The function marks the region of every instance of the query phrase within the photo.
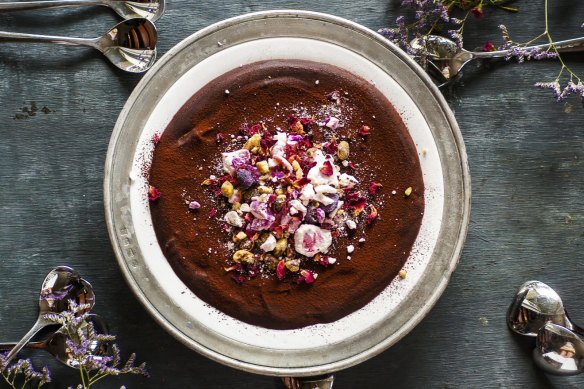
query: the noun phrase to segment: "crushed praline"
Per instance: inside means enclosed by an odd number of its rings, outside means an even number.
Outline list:
[[[261,275],[278,279],[312,284],[326,267],[337,263],[336,259],[326,255],[337,237],[355,233],[361,223],[363,232],[378,216],[376,207],[372,203],[382,184],[373,182],[360,189],[360,180],[354,176],[358,169],[349,159],[350,142],[363,142],[362,138],[338,140],[336,130],[343,123],[335,115],[318,118],[308,115],[298,116],[294,114],[287,117],[288,128],[269,128],[267,123],[244,125],[240,135],[227,145],[228,150],[221,154],[221,172],[217,175],[211,175],[202,184],[207,187],[213,197],[222,199],[208,216],[219,221],[230,237],[230,244],[234,254],[225,267],[238,284]],[[313,127],[317,127],[326,138],[321,142],[314,142]],[[342,97],[337,90],[328,95],[330,100],[340,104]],[[368,133],[369,127],[364,126],[356,131],[365,137]],[[350,254],[355,248],[350,244],[347,248]]]

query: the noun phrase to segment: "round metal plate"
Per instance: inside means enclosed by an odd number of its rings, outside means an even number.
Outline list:
[[[379,353],[403,337],[426,315],[442,293],[459,259],[466,234],[470,211],[470,179],[463,141],[454,117],[440,93],[427,76],[409,57],[378,34],[355,23],[329,15],[302,11],[270,11],[245,15],[215,24],[190,36],[163,56],[138,85],[123,108],[112,134],[105,167],[104,198],[108,230],[119,265],[130,287],[152,316],[170,333],[186,345],[214,360],[241,369],[262,374],[289,376],[317,375],[339,370],[356,364]],[[286,58],[285,45],[301,59],[320,60],[346,68],[366,78],[371,73],[371,79],[397,108],[419,147],[430,150],[428,159],[420,152],[426,189],[429,194],[422,229],[428,237],[419,242],[407,264],[408,278],[403,282],[396,281],[367,307],[336,322],[293,331],[268,330],[229,319],[215,325],[212,319],[215,309],[200,303],[170,270],[153,238],[145,192],[145,178],[142,172],[151,152],[145,144],[153,132],[160,132],[180,107],[177,103],[194,94],[199,87],[212,80],[217,68],[235,66],[236,60],[248,63],[271,57]]]

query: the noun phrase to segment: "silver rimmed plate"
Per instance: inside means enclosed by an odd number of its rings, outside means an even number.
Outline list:
[[[376,33],[355,23],[329,15],[302,11],[270,11],[245,15],[215,24],[188,37],[163,56],[138,85],[123,108],[112,135],[106,162],[104,189],[106,216],[110,237],[121,269],[131,288],[153,317],[170,333],[186,345],[212,359],[237,368],[262,374],[289,376],[315,375],[343,369],[376,355],[402,338],[426,315],[444,290],[460,256],[468,225],[470,209],[470,180],[463,141],[454,117],[440,93],[421,69],[405,54]],[[199,300],[174,274],[156,241],[147,201],[147,169],[152,153],[152,135],[162,132],[177,111],[195,92],[220,75],[237,67],[268,59],[301,59],[334,64],[374,83],[398,110],[419,150],[425,189],[426,208],[419,235],[405,267],[409,276],[404,280],[396,279],[383,292],[364,308],[332,323],[315,325],[295,330],[271,330],[250,325],[228,317]]]

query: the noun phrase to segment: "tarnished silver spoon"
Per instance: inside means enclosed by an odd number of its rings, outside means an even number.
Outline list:
[[[79,46],[86,46],[94,48],[101,52],[117,67],[125,71],[136,73],[144,72],[152,66],[156,58],[157,30],[153,23],[146,19],[138,18],[124,21],[116,25],[100,38],[79,38],[28,34],[8,32],[0,32],[0,42],[18,42],[51,43]]]
[[[42,341],[27,343],[23,348],[45,350],[54,356],[58,360],[69,367],[78,368],[78,362],[74,359],[70,349],[66,342],[69,337],[66,329],[62,327],[58,330]],[[109,331],[107,324],[101,316],[93,314],[86,315],[86,323],[92,323],[95,334],[108,335]],[[91,354],[97,357],[108,355],[110,347],[109,343],[96,341],[89,345],[88,350]],[[15,346],[15,343],[0,343],[0,351],[9,350]],[[88,328],[86,324],[84,328]]]
[[[504,50],[481,52],[469,51],[458,47],[455,42],[445,37],[433,35],[429,35],[426,41],[416,38],[410,42],[410,46],[415,50],[420,52],[424,52],[429,56],[427,69],[436,84],[440,87],[444,86],[453,81],[465,65],[476,59],[499,58],[508,56],[513,50]],[[561,53],[566,52],[579,52],[584,51],[584,37],[554,42],[554,46],[557,51]],[[532,46],[522,47],[521,50],[540,50],[544,51],[550,49],[550,44],[541,44]],[[438,70],[439,75],[435,72]]]
[[[119,0],[43,0],[41,1],[5,2],[0,4],[0,12],[31,10],[45,8],[59,8],[70,7],[93,6],[107,6],[113,10],[124,19],[145,18],[153,22],[157,20],[163,15],[165,6],[164,0],[137,0],[133,1]]]
[[[549,322],[563,326],[573,331],[584,334],[584,330],[575,324],[569,319],[560,296],[550,287],[545,283],[538,281],[527,281],[518,290],[507,312],[507,323],[510,329],[521,335],[536,337],[539,331],[545,324]]]
[[[69,309],[69,300],[72,300],[79,304],[88,304],[92,308],[95,302],[95,298],[92,287],[87,281],[83,280],[77,272],[69,267],[63,266],[59,266],[48,273],[42,285],[39,298],[39,315],[36,322],[23,338],[10,350],[5,359],[6,364],[15,357],[18,352],[27,344],[34,335],[42,329],[55,324],[44,317],[47,313],[59,313]]]
[[[548,373],[556,375],[575,375],[584,372],[584,342],[572,331],[562,326],[551,323],[546,323],[540,330],[536,339],[536,347],[533,352],[533,355],[536,365]]]

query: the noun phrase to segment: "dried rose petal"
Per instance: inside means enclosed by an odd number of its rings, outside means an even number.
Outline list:
[[[151,140],[154,145],[156,145],[160,142],[160,138],[161,139],[159,134],[155,134],[153,135]]]
[[[372,205],[370,205],[370,212],[367,216],[367,223],[368,225],[372,223],[378,216],[378,212],[376,208]]]
[[[257,123],[251,126],[252,127],[247,128],[246,135],[251,136],[255,135],[255,134],[260,132],[262,128],[261,124]]]
[[[320,168],[320,172],[324,175],[329,177],[333,175],[334,172],[333,167],[330,161],[328,160],[326,160]]]
[[[285,261],[284,260],[280,260],[277,265],[276,270],[276,274],[279,280],[281,280],[285,277],[286,271]]]
[[[316,278],[314,273],[312,271],[304,269],[300,271],[300,275],[297,279],[297,282],[300,283],[304,282],[308,284],[314,283]]]
[[[247,280],[245,276],[241,275],[232,275],[231,278],[236,282],[239,284],[241,284],[245,282]]]
[[[370,127],[365,125],[363,125],[358,131],[359,135],[365,137],[369,135],[370,135]]]
[[[148,198],[150,201],[154,201],[161,197],[161,192],[155,187],[151,185],[149,185],[148,192]]]
[[[326,143],[323,148],[329,154],[334,155],[337,153],[338,149],[338,145],[335,138],[333,138],[330,142]]]
[[[209,217],[212,218],[216,215],[216,211],[217,212],[215,208],[214,207],[212,208],[211,209],[209,213]]]
[[[222,143],[224,140],[224,134],[220,132],[218,132],[216,136],[216,142],[218,143]]]
[[[349,162],[348,164],[349,168],[353,169],[351,170],[355,170],[357,169],[356,165],[352,162]]]
[[[369,188],[369,194],[374,195],[376,195],[382,186],[382,184],[375,182],[371,182]]]

